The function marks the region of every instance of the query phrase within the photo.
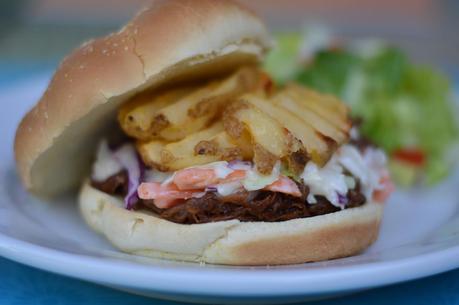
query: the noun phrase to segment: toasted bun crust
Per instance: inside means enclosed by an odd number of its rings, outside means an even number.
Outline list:
[[[147,87],[158,87],[165,83],[200,77],[208,77],[231,70],[240,65],[257,63],[269,46],[270,39],[262,22],[248,10],[229,0],[171,0],[156,2],[141,12],[130,22],[118,32],[105,37],[87,42],[65,59],[58,68],[41,100],[23,119],[17,131],[15,142],[15,152],[19,174],[27,189],[39,195],[54,195],[78,186],[89,169],[91,155],[98,139],[113,126],[117,107],[131,96]]]
[[[376,240],[378,234],[383,205],[378,203],[368,203],[363,206],[325,215],[274,223],[262,222],[242,222],[235,220],[193,225],[182,225],[161,219],[146,211],[129,211],[124,209],[121,200],[92,188],[89,184],[85,183],[80,192],[79,200],[80,210],[85,220],[94,230],[103,235],[116,247],[126,252],[146,256],[190,261],[232,265],[272,265],[302,263],[325,260],[353,255],[363,251]]]

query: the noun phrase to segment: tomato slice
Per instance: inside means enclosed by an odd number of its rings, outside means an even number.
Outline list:
[[[416,166],[422,166],[425,164],[426,158],[424,153],[421,149],[415,148],[401,148],[403,149],[398,149],[393,152],[392,155],[394,159]]]

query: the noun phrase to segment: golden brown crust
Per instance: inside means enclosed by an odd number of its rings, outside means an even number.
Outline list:
[[[27,189],[42,195],[55,194],[77,186],[89,165],[93,145],[115,118],[114,109],[129,97],[148,86],[156,87],[167,80],[216,74],[219,70],[232,69],[235,65],[255,63],[269,46],[269,38],[263,23],[246,9],[228,0],[172,0],[156,2],[141,12],[129,23],[118,32],[86,43],[63,60],[38,104],[25,116],[18,128],[15,141],[15,152],[19,174]],[[66,169],[66,176],[62,175],[62,168]]]
[[[82,214],[87,223],[96,231],[108,238],[112,244],[123,251],[140,255],[172,259],[232,265],[268,265],[291,264],[325,260],[353,255],[362,251],[375,241],[378,234],[383,205],[378,203],[368,203],[363,206],[325,215],[274,223],[262,222],[241,222],[235,220],[193,225],[177,224],[157,217],[147,212],[125,210],[120,199],[105,194],[85,184],[80,193],[79,203]]]

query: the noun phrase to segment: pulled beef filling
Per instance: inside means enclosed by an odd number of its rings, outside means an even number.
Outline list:
[[[317,196],[317,203],[310,204],[305,200],[309,191],[306,185],[301,185],[303,196],[300,198],[281,193],[267,191],[249,192],[244,191],[225,197],[220,197],[215,193],[208,193],[204,196],[200,198],[193,198],[186,201],[184,203],[168,209],[159,209],[154,205],[152,200],[141,201],[143,206],[154,211],[162,218],[176,223],[185,224],[196,224],[235,219],[242,221],[262,221],[271,222],[284,221],[299,218],[311,217],[340,211],[341,209],[331,204],[325,197]],[[366,200],[363,194],[357,189],[348,192],[347,196],[349,201],[345,208],[351,208],[360,206],[364,204]]]
[[[104,181],[97,181],[91,180],[91,186],[105,193],[112,195],[125,196],[128,191],[128,174],[126,170],[123,170],[118,173],[111,176]]]
[[[216,193],[208,193],[200,198],[192,198],[174,207],[166,209],[160,209],[155,206],[153,200],[142,200],[136,205],[136,209],[147,209],[156,213],[162,218],[179,224],[195,224],[237,219],[241,221],[259,221],[274,222],[322,215],[336,212],[341,209],[333,205],[324,197],[316,196],[317,203],[311,204],[306,201],[310,189],[302,183],[297,183],[302,194],[300,198],[281,193],[266,191],[242,191],[222,198]],[[103,192],[113,195],[123,196],[127,193],[128,177],[126,171],[122,171],[101,182],[92,181],[91,185]],[[347,193],[348,203],[345,208],[351,208],[363,205],[367,200],[361,192],[358,183],[356,188]]]

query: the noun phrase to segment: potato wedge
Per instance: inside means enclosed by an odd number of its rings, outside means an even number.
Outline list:
[[[231,137],[236,139],[240,138],[247,132],[250,136],[254,155],[253,159],[259,171],[264,174],[270,173],[276,161],[288,156],[293,151],[301,148],[297,139],[281,124],[271,116],[267,114],[253,104],[246,101],[246,96],[243,96],[240,101],[227,108],[224,114],[223,119],[225,129]],[[259,103],[269,103],[265,101]]]
[[[163,166],[162,161],[162,152],[164,148],[167,143],[159,140],[154,140],[149,142],[137,141],[136,146],[137,150],[143,162],[147,166],[156,168],[162,171],[168,171],[167,167]]]
[[[293,97],[293,99],[317,114],[321,116],[330,123],[334,125],[342,131],[342,132],[347,133],[351,127],[351,123],[348,118],[349,112],[349,108],[341,101],[332,95],[322,94],[294,83],[289,83],[283,91]]]
[[[250,104],[243,101],[243,98],[242,101],[237,103],[236,105],[227,111],[225,129],[232,137],[236,138],[240,136],[241,132],[245,129],[249,132],[252,138],[253,142],[258,144],[274,155],[279,156],[283,156],[289,151],[286,140],[287,134],[287,130],[275,120],[257,108]],[[234,120],[241,125],[237,131],[233,128],[228,128],[228,124],[229,120]]]
[[[148,142],[140,142],[136,145],[145,164],[159,169],[163,171],[173,171],[182,169],[187,167],[199,165],[222,160],[244,159],[251,158],[252,151],[246,151],[241,144],[241,148],[237,146],[238,141],[235,141],[224,131],[222,122],[217,122],[210,127],[190,135],[179,141],[170,143],[159,140],[155,140]]]
[[[223,110],[224,106],[240,95],[248,91],[256,90],[267,87],[269,82],[264,74],[254,67],[245,67],[238,70],[228,77],[204,84],[181,87],[180,89],[171,89],[163,90],[158,93],[150,92],[138,95],[119,109],[118,120],[123,130],[129,135],[143,141],[158,139],[169,141],[177,141],[208,126]]]
[[[296,116],[301,119],[304,123],[308,125],[315,130],[320,134],[326,137],[330,138],[338,144],[344,143],[347,139],[348,135],[340,130],[336,126],[325,119],[323,117],[312,111],[302,101],[292,94],[289,94],[289,92],[283,91],[273,97],[273,102],[279,106],[289,111]]]
[[[218,157],[211,155],[195,155],[194,147],[201,141],[211,139],[224,129],[223,128],[222,124],[217,124],[201,131],[188,136],[180,141],[169,143],[159,140],[155,140],[148,142],[140,142],[137,146],[140,154],[145,164],[155,167],[163,171],[168,171],[181,169],[189,166],[211,162],[218,160]]]
[[[224,130],[218,134],[210,140],[204,140],[198,143],[195,147],[195,155],[216,155],[220,157],[220,160],[224,160],[229,161],[237,159],[242,159],[247,160],[252,159],[253,155],[253,149],[249,137],[243,136],[237,139],[234,139],[228,135]]]
[[[184,97],[177,102],[167,106],[157,112],[153,118],[153,126],[155,126],[155,122],[159,121],[158,127],[159,131],[159,137],[165,140],[172,141],[176,141],[205,127],[213,120],[222,113],[224,107],[237,97],[245,92],[254,89],[258,82],[259,71],[254,68],[246,67],[238,70],[230,76],[220,81],[214,81],[204,86],[192,93]],[[163,117],[167,123],[164,128],[162,122]]]
[[[118,120],[121,127],[127,135],[128,135],[141,140],[147,140],[151,138],[155,135],[154,130],[152,130],[152,119],[158,111],[167,105],[173,104],[178,100],[191,92],[197,88],[188,86],[175,89],[168,89],[152,95],[152,92],[145,92],[137,95],[121,107],[118,113]],[[156,117],[157,122],[153,123],[157,126],[167,125],[165,120],[160,117]]]
[[[254,95],[248,95],[243,95],[242,99],[255,106],[277,121],[291,132],[294,137],[300,140],[302,144],[313,160],[315,162],[319,164],[324,164],[330,157],[333,152],[331,143],[325,140],[323,136],[319,133],[311,126],[305,122],[293,113],[288,110],[283,108],[278,105],[271,102],[268,102]],[[293,149],[292,151],[297,151],[297,149]]]

